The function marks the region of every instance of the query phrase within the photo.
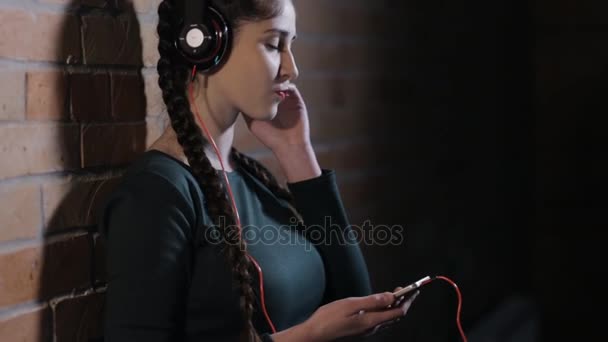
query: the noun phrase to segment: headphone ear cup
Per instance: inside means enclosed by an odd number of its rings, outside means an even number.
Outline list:
[[[215,8],[210,6],[206,11],[206,15],[202,23],[197,23],[182,27],[175,42],[176,47],[184,62],[192,65],[196,65],[198,71],[209,73],[219,67],[227,59],[232,43],[232,32],[224,16]]]

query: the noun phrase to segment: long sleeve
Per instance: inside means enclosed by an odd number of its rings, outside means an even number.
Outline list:
[[[339,299],[354,296],[363,296],[371,294],[371,287],[368,270],[362,253],[354,236],[350,233],[351,229],[341,198],[337,185],[335,171],[322,168],[322,174],[318,177],[294,183],[286,184],[294,197],[296,208],[301,215],[304,223],[306,235],[315,245],[322,257],[326,268],[327,291],[324,297],[323,304]]]
[[[191,228],[195,218],[194,211],[185,199],[170,182],[161,176],[151,173],[140,173],[128,185],[124,187],[107,202],[103,217],[102,234],[106,240],[106,265],[108,281],[105,312],[105,342],[137,341],[156,342],[182,341],[185,309],[190,263],[189,256],[191,252]]]

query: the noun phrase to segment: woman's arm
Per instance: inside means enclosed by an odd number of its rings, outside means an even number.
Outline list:
[[[308,143],[300,146],[285,146],[280,149],[273,151],[287,177],[287,184],[295,199],[296,208],[302,216],[304,223],[305,234],[315,245],[323,258],[326,269],[327,291],[324,297],[323,304],[339,299],[351,296],[365,296],[371,294],[372,290],[367,267],[363,256],[350,226],[339,191],[334,170],[320,169],[313,148]],[[315,233],[311,235],[314,230],[319,230],[321,234]],[[321,239],[315,238],[321,235]]]
[[[262,342],[314,342],[318,340],[310,334],[312,330],[308,326],[306,321],[299,324],[271,335],[266,335],[271,338],[262,339]]]
[[[131,341],[164,342],[183,340],[183,329],[189,270],[191,232],[190,228],[195,218],[194,213],[182,195],[163,177],[150,173],[139,173],[137,178],[112,197],[105,207],[101,230],[106,242],[106,262],[108,285],[106,295],[104,339],[109,342]]]
[[[323,169],[321,176],[296,183],[288,183],[288,187],[294,196],[297,209],[302,216],[306,236],[311,240],[323,258],[326,271],[327,286],[324,303],[343,298],[354,296],[365,296],[372,293],[368,270],[364,258],[350,226],[339,192],[334,171]]]
[[[288,146],[282,146],[280,149],[273,151],[278,160],[288,182],[293,183],[317,177],[321,175],[321,171],[312,146],[308,144],[302,144],[304,145]]]

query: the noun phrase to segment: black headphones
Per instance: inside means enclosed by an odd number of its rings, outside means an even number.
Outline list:
[[[230,27],[222,14],[214,7],[208,4],[207,0],[178,0],[181,4],[181,11],[183,20],[178,27],[175,42],[175,46],[184,62],[193,66],[196,65],[196,69],[201,72],[210,73],[218,67],[227,59],[232,43],[232,33]]]

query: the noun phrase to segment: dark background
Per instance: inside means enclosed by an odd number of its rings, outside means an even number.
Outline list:
[[[399,48],[403,53],[403,64],[386,66],[398,77],[400,86],[385,89],[400,110],[381,114],[392,124],[382,134],[390,143],[377,156],[377,163],[391,164],[391,173],[377,178],[378,199],[386,205],[376,213],[389,223],[400,222],[405,228],[405,248],[367,247],[376,288],[386,290],[427,275],[447,275],[457,282],[464,295],[462,322],[470,341],[581,341],[590,336],[607,336],[600,321],[603,310],[598,294],[604,287],[598,276],[605,270],[602,256],[607,218],[605,87],[608,59],[608,1],[494,1],[408,1],[398,7],[403,21],[393,26],[403,28]],[[456,325],[456,295],[448,283],[436,281],[423,290],[403,323],[375,338],[388,341],[459,341]]]

